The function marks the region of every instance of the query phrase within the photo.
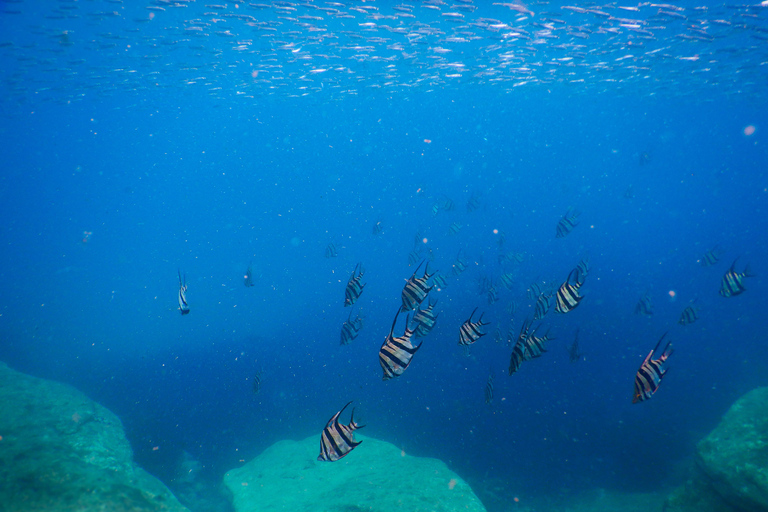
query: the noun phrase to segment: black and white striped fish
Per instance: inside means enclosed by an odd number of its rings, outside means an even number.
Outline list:
[[[551,307],[551,302],[550,300],[551,296],[545,293],[541,293],[537,299],[535,306],[534,316],[534,320],[540,320],[547,314]]]
[[[576,267],[582,279],[586,277],[590,269],[589,261],[589,257],[586,257],[579,262]]]
[[[358,263],[352,273],[345,290],[345,298],[344,305],[345,307],[353,305],[359,298],[366,284],[361,284],[361,279],[366,271],[362,268],[361,263]]]
[[[549,331],[542,337],[537,337],[535,334],[538,329],[538,326],[527,338],[525,342],[524,360],[530,360],[541,356],[543,352],[547,351],[544,347],[545,343],[553,339],[549,335]]]
[[[500,254],[498,257],[498,264],[515,263],[521,263],[523,260],[523,253],[516,253],[510,252],[508,253]]]
[[[485,403],[490,405],[493,400],[494,389],[493,382],[493,374],[489,374],[488,380],[487,380],[484,392],[485,399]]]
[[[462,228],[463,226],[457,222],[453,222],[449,227],[447,233],[450,236],[456,235]]]
[[[338,419],[340,415],[352,402],[350,401],[328,421],[321,435],[321,442],[320,453],[317,459],[319,461],[336,461],[344,457],[356,447],[362,443],[362,441],[356,442],[354,439],[354,431],[366,425],[358,425],[354,420],[354,409],[353,409],[349,425],[344,425],[340,424]]]
[[[247,287],[252,287],[256,285],[253,281],[252,268],[252,266],[249,262],[249,265],[244,276],[244,285]]]
[[[340,339],[340,346],[349,345],[353,340],[357,338],[362,327],[362,320],[359,315],[354,319],[351,318],[351,310],[348,319],[348,320],[344,322],[341,328]]]
[[[447,281],[446,277],[441,274],[435,273],[433,277],[432,283],[435,288],[436,286],[438,291],[446,287],[447,283]]]
[[[423,342],[416,346],[412,345],[411,338],[414,332],[407,327],[411,319],[406,319],[406,325],[404,335],[400,337],[393,337],[394,328],[401,310],[398,310],[393,322],[389,335],[386,338],[379,351],[379,358],[380,364],[383,370],[383,376],[382,380],[388,380],[392,378],[400,376],[406,370],[410,364],[414,355],[421,346]]]
[[[651,359],[653,355],[658,349],[662,341],[666,335],[666,332],[659,340],[656,346],[646,357],[640,367],[636,375],[634,383],[634,394],[632,403],[637,403],[649,399],[657,390],[663,377],[667,371],[667,361],[673,352],[671,342],[668,342],[659,358],[655,360]]]
[[[474,192],[467,202],[467,213],[471,213],[478,209],[480,205],[479,197],[480,199],[480,193]]]
[[[693,303],[684,309],[678,322],[678,324],[683,325],[687,325],[692,323],[696,321],[699,317],[698,313],[700,308],[696,307]]]
[[[514,285],[514,274],[511,272],[507,272],[509,273],[505,273],[500,276],[500,280],[502,284],[507,290],[511,290]]]
[[[434,327],[439,314],[434,312],[434,308],[437,302],[436,299],[434,303],[430,300],[428,307],[424,309],[417,309],[413,317],[413,321],[417,324],[414,330],[414,337],[418,338],[426,336]]]
[[[186,297],[187,286],[186,281],[186,277],[182,278],[180,271],[178,271],[179,283],[179,287],[178,298],[179,308],[181,315],[185,315],[189,313],[190,309]]]
[[[653,306],[648,291],[641,298],[636,305],[635,310],[634,309],[635,314],[639,314],[647,316],[653,316]]]
[[[483,323],[482,320],[484,313],[482,313],[478,321],[473,323],[472,318],[477,309],[475,308],[469,318],[464,322],[460,328],[460,339],[458,343],[459,345],[464,346],[471,345],[487,334],[488,333],[482,331],[482,327],[491,324],[489,323]]]
[[[325,250],[325,257],[328,258],[337,257],[337,251],[336,247],[334,243],[329,243]]]
[[[568,235],[578,224],[578,217],[581,213],[570,207],[566,213],[560,220],[557,225],[556,230],[556,238],[562,238]]]
[[[743,284],[744,278],[754,276],[751,272],[749,264],[747,265],[743,273],[739,273],[735,271],[735,265],[738,258],[733,263],[722,279],[719,294],[724,297],[731,297],[743,293],[746,289]]]
[[[421,278],[416,277],[416,273],[424,262],[422,261],[408,280],[405,285],[401,295],[402,304],[401,311],[405,312],[413,310],[426,298],[433,286],[427,286],[427,281],[435,274],[428,274],[428,263]]]
[[[519,335],[511,353],[508,375],[512,375],[519,370],[522,363],[525,359],[525,349],[527,340],[529,336],[532,320],[528,318],[523,322]]]
[[[576,308],[583,298],[578,292],[584,281],[584,277],[577,267],[571,271],[567,279],[560,287],[557,293],[556,300],[556,312],[561,313],[566,313]]]
[[[711,266],[715,264],[719,261],[724,251],[717,245],[706,252],[699,261],[702,266],[707,267]]]
[[[498,301],[498,293],[495,287],[495,286],[492,285],[488,290],[487,295],[488,304],[491,305]]]

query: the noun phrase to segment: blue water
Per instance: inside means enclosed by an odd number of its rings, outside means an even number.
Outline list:
[[[523,499],[600,487],[629,491],[655,491],[681,482],[696,446],[738,396],[768,381],[765,315],[768,199],[765,80],[743,91],[731,84],[706,87],[693,76],[673,75],[659,86],[543,83],[514,88],[474,82],[413,89],[361,88],[357,95],[338,96],[322,87],[305,96],[263,93],[250,98],[182,86],[185,73],[148,60],[139,71],[143,81],[158,71],[163,87],[138,89],[112,76],[90,89],[85,78],[29,67],[5,46],[0,128],[4,148],[0,180],[2,250],[0,254],[0,359],[19,370],[73,385],[120,416],[139,464],[172,486],[183,449],[201,461],[211,482],[281,439],[319,435],[327,419],[351,399],[367,435],[390,441],[411,454],[440,458],[473,485],[497,476]],[[416,233],[436,257],[429,267],[447,275],[460,248],[470,261],[467,271],[437,292],[439,321],[402,377],[382,383],[377,354],[398,308]],[[508,303],[516,303],[512,332],[534,311],[525,289],[538,278],[558,286],[578,262],[588,255],[591,267],[579,307],[564,316],[551,311],[542,322],[555,338],[545,354],[507,377],[511,346],[493,341],[493,330],[509,328]],[[632,405],[633,377],[643,359],[666,330],[676,350],[659,391],[649,401]],[[360,336],[348,346],[339,346],[345,283],[358,261],[365,267],[365,290],[353,310],[366,316]],[[476,306],[492,324],[467,357],[457,344],[459,327]],[[746,293],[728,299],[718,296],[721,277],[737,256],[737,271],[749,262],[755,276],[745,279]],[[478,291],[477,279],[514,269],[518,278],[512,291],[497,284],[500,300],[491,306]],[[565,238],[555,239],[555,224],[571,205],[581,211],[579,225]],[[522,264],[499,266],[496,230],[505,233],[504,251],[524,253]],[[89,59],[98,51],[77,44],[42,60]],[[190,315],[179,315],[177,270],[187,275]],[[696,298],[701,319],[689,326],[676,325],[682,310]],[[635,303],[647,290],[656,308],[652,318],[633,314]],[[725,252],[718,264],[704,269],[697,261],[717,243]],[[567,350],[578,327],[583,360],[570,363]],[[13,51],[40,36],[15,26]],[[227,82],[226,53],[218,65],[199,73]],[[494,373],[494,401],[486,406],[483,393],[489,372]],[[432,205],[445,196],[457,207],[432,216]],[[74,38],[101,31],[87,17]],[[39,78],[46,88],[13,80],[14,73]],[[467,213],[465,204],[473,194],[480,194],[480,209]],[[243,287],[243,273],[251,263],[256,286]],[[98,62],[87,72],[108,74],[112,64]],[[324,258],[327,244],[336,244],[338,258]],[[3,25],[34,13],[0,17]],[[457,235],[446,234],[453,221],[464,226]],[[261,375],[261,392],[253,394],[252,378]],[[100,22],[118,30],[120,18]],[[379,220],[384,232],[371,234]]]

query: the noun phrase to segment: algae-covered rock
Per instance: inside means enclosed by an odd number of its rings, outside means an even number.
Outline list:
[[[715,429],[698,444],[695,473],[685,485],[675,491],[666,501],[665,508],[668,512],[768,512],[768,387],[753,390],[742,397],[732,406]]]
[[[0,490],[0,508],[3,512],[70,511],[86,512],[108,510],[112,512],[186,511],[163,484],[134,464],[131,450],[118,417],[70,386],[26,375],[15,371],[0,363]]]
[[[394,510],[401,512],[485,512],[484,507],[468,485],[442,462],[436,459],[408,456],[392,444],[355,434],[363,443],[346,457],[336,462],[320,462],[316,460],[319,452],[320,434],[301,441],[279,441],[243,467],[229,471],[223,481],[233,495],[233,502],[237,512],[289,511],[294,512],[390,512]]]
[[[701,470],[709,477],[711,486],[727,503],[737,508],[753,511],[768,511],[768,387],[756,389],[748,393],[736,402],[725,415],[719,425],[703,440],[698,444],[698,452]]]

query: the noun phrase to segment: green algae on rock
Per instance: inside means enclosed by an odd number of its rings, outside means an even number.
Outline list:
[[[368,437],[356,436],[364,443],[346,458],[336,462],[316,461],[320,445],[319,436],[314,436],[301,441],[280,441],[240,468],[229,471],[224,478],[224,483],[232,493],[236,512],[288,511],[293,512],[388,512],[394,510],[402,512],[485,512],[485,508],[466,482],[453,472],[440,460],[406,455],[392,444]]]
[[[187,511],[161,482],[144,471],[132,461],[132,451],[124,433],[121,421],[111,412],[68,385],[33,377],[13,370],[0,362],[0,401],[3,405],[0,417],[0,502],[3,512],[71,511],[150,512],[158,511],[181,512]]]

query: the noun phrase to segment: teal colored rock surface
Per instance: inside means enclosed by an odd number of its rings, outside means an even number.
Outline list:
[[[697,457],[695,473],[690,481],[671,495],[665,504],[668,512],[768,512],[768,387],[753,390],[742,397],[732,406],[715,429],[697,445]]]
[[[255,459],[240,468],[229,471],[224,478],[224,483],[232,493],[236,512],[288,511],[293,512],[390,512],[394,510],[401,512],[485,512],[484,507],[468,485],[440,460],[408,456],[392,444],[356,434],[356,438],[364,442],[344,458],[336,462],[320,462],[316,460],[319,453],[320,434],[301,441],[282,441],[273,445]]]
[[[768,387],[753,390],[741,398],[731,407],[717,427],[703,440],[697,445],[701,468],[711,481],[712,488],[730,505],[757,512],[768,511]]]
[[[163,484],[133,463],[132,452],[119,419],[112,413],[70,386],[34,377],[15,371],[0,363],[0,492],[0,510],[7,512],[109,511],[113,512],[186,511]]]

